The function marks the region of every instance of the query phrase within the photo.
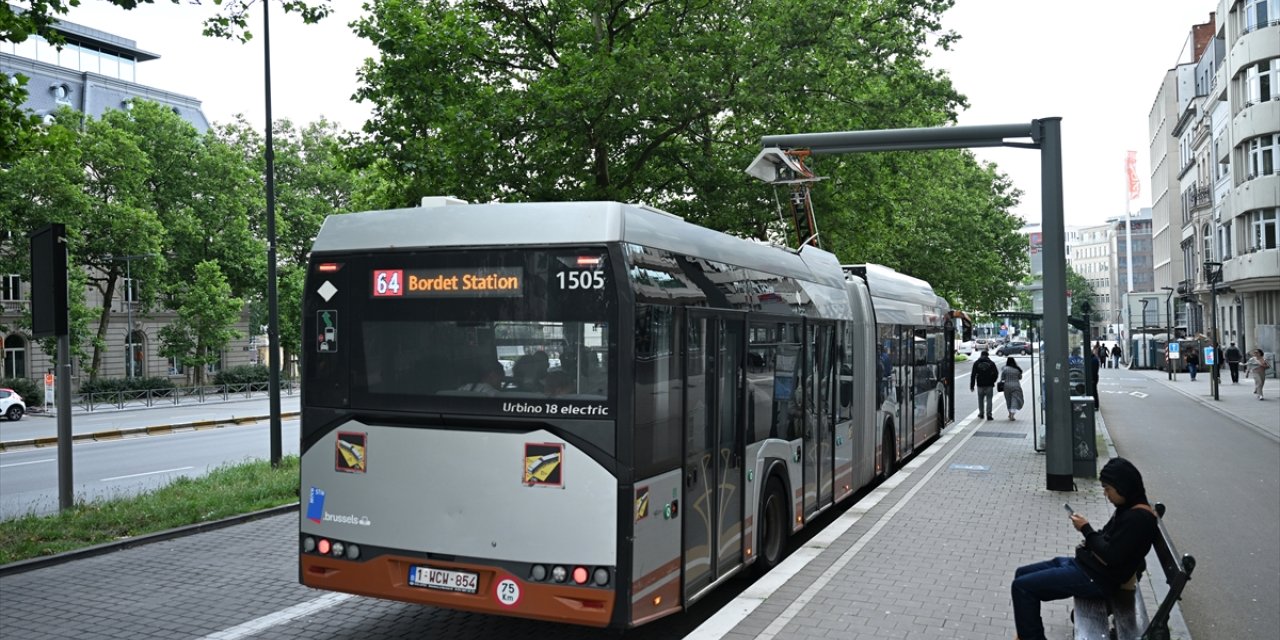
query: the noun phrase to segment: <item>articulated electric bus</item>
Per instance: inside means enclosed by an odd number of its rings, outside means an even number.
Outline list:
[[[600,627],[629,628],[684,609],[742,569],[766,570],[782,560],[788,535],[897,465],[932,439],[945,424],[946,391],[953,375],[945,304],[925,282],[873,265],[842,267],[831,254],[809,246],[799,252],[724,235],[651,208],[613,202],[482,204],[426,199],[423,207],[330,216],[314,241],[303,304],[300,581],[311,587],[443,607]]]

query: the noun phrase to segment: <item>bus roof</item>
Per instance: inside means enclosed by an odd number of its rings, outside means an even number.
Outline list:
[[[865,280],[873,301],[877,322],[910,325],[937,325],[942,323],[950,308],[943,297],[937,296],[928,282],[893,270],[881,265],[868,263],[861,265],[845,265],[844,269],[852,276],[860,277]]]
[[[781,247],[750,241],[692,224],[672,214],[644,206],[615,202],[584,202],[453,204],[331,215],[325,220],[312,247],[314,253],[454,247],[461,248],[571,245],[623,242],[704,258],[737,266],[796,278],[843,289],[843,276],[834,254],[810,246],[797,253]]]

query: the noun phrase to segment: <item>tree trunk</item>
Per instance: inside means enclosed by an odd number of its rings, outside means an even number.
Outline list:
[[[102,345],[106,343],[106,335],[110,322],[111,306],[117,281],[117,277],[113,274],[108,274],[99,322],[94,345],[89,374],[89,381],[95,381],[98,377],[102,359]]]

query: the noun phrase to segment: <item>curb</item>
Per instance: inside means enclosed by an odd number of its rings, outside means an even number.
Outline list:
[[[1181,600],[1173,604],[1168,621],[1170,637],[1176,640],[1193,640],[1181,611]],[[1156,578],[1156,572],[1147,569],[1143,576],[1140,592],[1151,593],[1155,598],[1156,603],[1160,602],[1168,591],[1167,586],[1158,582]],[[1113,442],[1100,411],[1095,414],[1098,428],[1106,443],[1108,455],[1112,458],[1120,457]],[[1147,556],[1148,566],[1160,567],[1160,562],[1153,548]],[[1146,610],[1147,604],[1139,594],[1138,603],[1143,611],[1143,618],[1150,621],[1150,615]]]
[[[72,435],[72,442],[91,441],[116,440],[131,436],[146,435],[162,435],[185,429],[200,429],[232,425],[253,424],[271,418],[267,416],[234,417],[221,420],[205,420],[173,424],[110,430]],[[0,441],[0,452],[19,448],[52,446],[58,443],[58,436],[46,436],[44,437],[4,441]],[[299,411],[281,412],[281,418],[294,418],[300,415]]]
[[[218,520],[199,523],[129,538],[47,556],[28,559],[0,565],[0,577],[16,574],[127,549],[133,547],[163,541],[250,522],[256,520],[297,511],[301,503],[292,503]]]

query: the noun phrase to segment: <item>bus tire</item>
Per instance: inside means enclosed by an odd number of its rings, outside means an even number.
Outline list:
[[[883,477],[887,478],[893,474],[896,470],[897,459],[896,442],[892,425],[889,425],[885,428],[882,448],[883,458]]]
[[[754,567],[756,575],[762,575],[781,562],[784,555],[789,531],[789,517],[785,491],[782,482],[775,477],[771,477],[766,485],[766,489],[761,501],[759,524],[759,552]]]

